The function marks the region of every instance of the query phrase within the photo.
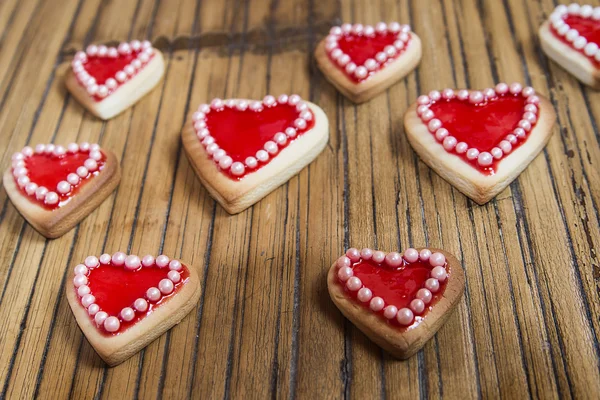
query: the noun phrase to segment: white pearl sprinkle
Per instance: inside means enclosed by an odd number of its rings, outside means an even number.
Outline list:
[[[122,319],[125,321],[130,321],[134,319],[135,317],[135,312],[132,308],[128,307],[126,307],[122,309],[120,314]]]
[[[159,255],[156,259],[156,264],[159,268],[163,268],[169,265],[170,259],[165,255]]]
[[[140,267],[141,263],[141,261],[139,257],[135,255],[130,255],[126,257],[124,264],[126,269],[131,270],[136,270]]]
[[[102,311],[97,311],[94,317],[94,319],[97,325],[100,326],[101,326],[108,317],[108,315],[106,312]]]
[[[134,303],[134,307],[137,311],[144,312],[148,309],[148,303],[145,299],[139,298],[137,299],[136,299]]]

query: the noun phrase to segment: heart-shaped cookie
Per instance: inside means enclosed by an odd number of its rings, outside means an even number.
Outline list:
[[[420,61],[422,52],[420,39],[415,33],[411,31],[410,26],[392,22],[388,24],[381,22],[374,26],[358,24],[345,24],[331,28],[329,35],[319,43],[315,51],[315,58],[319,67],[326,77],[338,90],[355,103],[359,103],[369,100],[385,90],[413,70]]]
[[[461,299],[465,286],[464,273],[460,264],[456,258],[442,250],[409,248],[402,254],[396,252],[386,253],[367,248],[360,250],[351,248],[333,264],[328,274],[328,288],[331,298],[342,313],[368,337],[397,358],[404,359],[408,358],[418,351],[440,328]]]
[[[112,118],[134,104],[157,85],[164,73],[164,60],[161,52],[153,48],[150,42],[135,40],[129,43],[123,42],[116,47],[109,47],[102,45],[89,45],[85,51],[77,52],[72,62],[72,67],[66,78],[66,85],[68,89],[77,100],[94,115],[105,120]]]
[[[197,274],[191,267],[162,255],[155,257],[147,255],[140,259],[138,256],[117,252],[112,255],[104,254],[99,257],[88,256],[83,263],[75,266],[72,281],[66,288],[67,299],[79,326],[90,343],[105,362],[112,366],[123,362],[180,321],[196,306],[200,295],[200,286]]]
[[[568,6],[560,5],[556,8],[547,21],[540,27],[539,34],[542,49],[547,55],[582,82],[596,89],[600,88],[600,53],[599,49],[600,43],[600,7],[593,8],[592,6],[573,3]]]
[[[12,156],[12,166],[4,174],[3,183],[8,195],[17,209],[30,224],[43,235],[49,238],[55,238],[61,236],[77,224],[104,201],[116,187],[120,180],[120,166],[113,152],[101,149],[99,145],[85,142],[80,144],[72,143],[65,147],[52,144],[39,144],[33,148],[28,146]]]
[[[485,204],[514,180],[544,147],[550,138],[555,118],[555,113],[549,101],[535,93],[533,88],[514,83],[510,85],[501,82],[494,89],[490,88],[480,91],[446,89],[441,92],[433,91],[420,97],[406,112],[404,122],[407,136],[413,148],[425,163],[459,190],[479,204]]]
[[[326,145],[328,138],[328,120],[321,108],[309,102],[304,101],[297,95],[282,95],[277,98],[268,95],[261,102],[242,99],[212,100],[211,104],[200,105],[182,131],[182,139],[185,151],[200,180],[214,198],[231,214],[238,213],[249,207],[288,180],[316,158]]]

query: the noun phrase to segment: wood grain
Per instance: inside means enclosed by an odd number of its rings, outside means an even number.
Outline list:
[[[600,244],[600,94],[584,86],[541,53],[536,30],[557,4],[550,0],[477,1],[473,0],[391,1],[144,0],[111,2],[95,0],[4,0],[0,6],[0,168],[7,168],[12,153],[27,144],[92,140],[117,153],[124,174],[118,190],[73,230],[57,240],[46,240],[21,218],[4,191],[0,189],[0,398],[266,398],[382,398],[597,398],[600,393],[600,263],[597,249]],[[419,94],[445,87],[487,87],[498,81],[519,81],[533,86],[553,103],[558,121],[548,146],[511,185],[485,206],[477,206],[432,171],[413,153],[403,131],[402,114]],[[245,212],[230,217],[200,184],[182,151],[179,135],[189,109],[214,97],[261,98],[267,93],[295,92],[323,108],[330,120],[330,140],[322,154],[299,174]],[[395,361],[341,316],[326,292],[326,268],[348,246],[399,249],[414,246],[442,247],[460,258],[466,277],[466,294],[447,323],[417,355],[405,362]],[[202,287],[200,304],[187,318],[124,364],[108,369],[82,335],[63,296],[69,270],[85,255],[120,250],[137,254],[166,252],[196,265]],[[314,66],[313,50],[333,22],[375,23],[381,19],[409,23],[423,41],[423,59],[416,71],[367,103],[355,106],[338,93]],[[166,77],[155,90],[117,118],[104,123],[89,115],[64,89],[63,78],[74,51],[91,43],[119,41],[147,37],[165,53]]]

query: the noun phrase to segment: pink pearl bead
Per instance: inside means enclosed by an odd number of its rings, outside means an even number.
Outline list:
[[[406,308],[403,308],[398,311],[396,318],[399,324],[404,325],[402,326],[407,326],[411,324],[414,318],[414,314],[413,313],[410,309]]]
[[[512,148],[512,146],[510,142],[506,140],[504,140],[499,143],[499,146],[503,153],[507,154],[511,152]]]
[[[468,147],[467,143],[463,142],[458,142],[455,148],[456,153],[461,154],[465,153],[468,149]]]
[[[419,257],[419,252],[415,249],[413,248],[409,248],[405,250],[404,254],[404,258],[407,262],[412,263],[418,261]]]
[[[146,300],[141,298],[137,298],[134,303],[134,307],[137,311],[144,312],[148,309],[148,304]]]
[[[176,260],[172,260],[169,264],[169,268],[170,270],[179,271],[182,269],[182,265],[180,261]]]
[[[375,312],[379,312],[380,311],[384,308],[385,304],[384,300],[380,297],[375,297],[373,298],[372,298],[369,304],[370,309]]]
[[[441,128],[442,124],[440,120],[438,119],[433,119],[429,121],[428,126],[429,131],[433,133],[434,132]]]
[[[492,164],[493,162],[493,157],[490,153],[486,152],[481,152],[483,153],[480,153],[477,160],[479,165],[482,166],[488,166]]]
[[[121,318],[125,321],[130,321],[134,319],[135,317],[135,312],[132,308],[128,307],[126,307],[121,310]]]
[[[432,294],[428,289],[422,288],[417,291],[416,298],[420,299],[421,300],[426,304],[430,303],[432,299]]]
[[[111,261],[111,257],[112,258],[109,254],[104,253],[106,254],[102,254],[99,259],[100,263],[104,265],[108,265]]]
[[[420,259],[423,261],[428,261],[432,253],[429,249],[422,249],[420,252]]]
[[[489,98],[487,99],[494,98],[496,95],[496,93],[494,89],[490,88],[486,88],[483,92],[484,97]]]
[[[503,157],[504,154],[503,153],[501,149],[497,147],[495,147],[490,151],[492,155],[495,159],[499,159]]]
[[[353,262],[358,262],[360,259],[360,253],[358,249],[354,248],[351,248],[346,251],[346,256]]]
[[[148,289],[146,293],[146,297],[151,301],[158,301],[161,297],[161,292],[158,288],[154,287],[152,287]]]
[[[167,276],[173,283],[178,283],[181,279],[180,273],[177,271],[172,270],[170,271],[169,272]]]
[[[166,267],[169,263],[169,261],[170,261],[168,257],[164,255],[161,255],[157,257],[155,261],[156,265],[160,268],[162,268]]]
[[[169,279],[162,279],[159,283],[159,290],[165,295],[167,295],[173,292],[174,288],[174,286],[173,282]]]
[[[530,112],[534,114],[537,114],[538,109],[537,108],[534,104],[526,104],[524,108],[524,109],[526,112]]]
[[[385,318],[389,319],[393,319],[397,315],[398,311],[397,307],[393,306],[394,305],[390,305],[386,307],[385,308],[383,314]]]
[[[98,313],[100,309],[98,305],[96,304],[91,304],[88,308],[88,313],[90,316],[94,316]]]
[[[136,270],[140,267],[141,263],[140,259],[138,256],[134,255],[130,255],[126,257],[125,262],[125,268],[129,270]]]
[[[454,149],[457,143],[457,139],[452,136],[448,136],[444,139],[443,143],[443,147],[448,151],[450,151]]]
[[[434,117],[434,114],[432,110],[428,109],[421,114],[421,117],[422,121],[426,122],[430,120]]]
[[[431,277],[441,282],[445,281],[445,280],[447,276],[447,272],[445,268],[441,266],[437,266],[431,270]]]
[[[519,94],[522,90],[522,85],[518,83],[512,83],[509,88],[509,91],[513,94]]]
[[[151,255],[146,255],[142,258],[141,262],[144,267],[149,267],[153,265],[155,261],[155,258]]]
[[[434,90],[430,92],[428,96],[432,101],[436,101],[440,100],[441,96],[441,93],[438,91]]]
[[[454,90],[449,88],[443,90],[442,95],[443,98],[449,100],[453,98],[454,96]]]
[[[75,276],[76,275],[87,275],[88,273],[88,269],[85,265],[81,264],[78,264],[74,269]]]
[[[411,301],[410,305],[410,309],[416,314],[420,314],[424,311],[425,307],[425,303],[421,300],[419,299],[415,299]]]
[[[478,150],[474,148],[470,148],[466,153],[466,155],[467,159],[472,160],[474,160],[478,158],[479,154],[479,150]]]
[[[73,282],[74,286],[77,288],[83,285],[87,285],[88,281],[87,277],[86,276],[82,274],[79,274],[74,277]]]
[[[85,259],[84,263],[87,267],[91,269],[96,267],[99,265],[99,261],[97,257],[93,256],[89,256]]]
[[[362,286],[362,282],[359,278],[355,277],[350,277],[346,283],[347,288],[351,291],[358,291]]]
[[[102,325],[107,318],[108,318],[108,314],[106,312],[102,311],[99,311],[95,314],[94,319],[95,321],[98,326]]]
[[[537,118],[535,114],[530,112],[525,112],[522,118],[532,124],[536,122],[537,120]]]
[[[105,330],[109,332],[113,333],[119,330],[120,326],[120,322],[118,318],[117,318],[113,316],[106,318],[103,325]]]
[[[418,97],[417,102],[420,105],[427,105],[431,102],[430,101],[429,97],[425,95],[422,95]]]
[[[526,87],[522,89],[522,94],[524,97],[528,97],[531,96],[535,94],[535,90],[531,87]]]
[[[351,268],[349,267],[343,267],[338,270],[338,279],[339,277],[340,281],[345,282],[353,276],[353,272]]]
[[[421,105],[417,107],[417,113],[420,117],[425,111],[429,110],[429,107],[425,105]]]
[[[511,134],[509,134],[508,136],[507,134],[506,140],[512,145],[516,144],[517,142],[517,137],[515,135]]]
[[[117,252],[113,254],[112,259],[111,259],[113,264],[116,266],[120,266],[124,265],[126,257],[127,257],[125,253],[121,252]]]
[[[385,259],[386,255],[384,252],[380,251],[375,251],[372,258],[373,261],[379,264],[382,263]]]
[[[464,89],[457,91],[457,98],[462,101],[467,100],[469,97],[469,91]]]
[[[90,294],[86,294],[81,298],[81,302],[83,306],[87,308],[89,306],[95,302],[95,298],[94,296]]]
[[[346,267],[350,267],[352,263],[350,259],[349,258],[345,256],[341,256],[336,262],[336,265],[340,268]]]
[[[369,289],[365,287],[364,287],[360,289],[357,294],[357,298],[360,299],[358,300],[365,303],[370,301],[372,297],[372,291]]]
[[[444,128],[440,128],[435,132],[435,136],[438,141],[443,141],[449,134],[448,130]]]
[[[438,252],[436,252],[431,255],[429,259],[430,265],[434,266],[432,267],[442,266],[444,265],[446,261],[445,257],[442,253]]]
[[[526,101],[527,104],[539,104],[540,100],[538,96],[534,95],[533,96],[529,96]]]
[[[91,291],[91,290],[88,285],[83,285],[79,287],[77,291],[79,296],[82,297],[90,293]]]
[[[386,255],[385,260],[388,265],[392,267],[398,267],[402,264],[403,260],[401,254],[396,252],[391,252]]]
[[[504,94],[508,92],[509,88],[507,84],[505,83],[500,83],[496,85],[495,89],[498,94]]]
[[[428,278],[425,283],[425,288],[432,292],[432,293],[436,293],[439,290],[440,284],[438,280],[434,278]]]
[[[469,102],[472,104],[477,104],[483,101],[484,100],[484,96],[482,92],[476,91],[474,91],[469,94]]]
[[[364,248],[360,251],[360,255],[363,260],[368,260],[372,258],[373,254],[373,250],[369,248]]]

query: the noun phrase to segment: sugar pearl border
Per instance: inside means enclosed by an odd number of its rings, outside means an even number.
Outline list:
[[[98,170],[98,163],[103,157],[99,144],[90,144],[86,142],[79,143],[69,143],[66,148],[60,145],[50,144],[38,144],[34,148],[27,146],[12,155],[12,173],[19,187],[24,190],[30,197],[34,197],[48,205],[56,205],[60,200],[60,195],[68,194],[83,178],[87,177],[90,172],[94,172]],[[79,152],[89,152],[89,157],[76,171],[76,173],[70,173],[64,180],[60,181],[54,191],[50,189],[32,182],[29,176],[29,172],[25,166],[25,160],[35,154],[43,154],[59,156],[66,154],[73,154]]]
[[[390,320],[396,319],[401,326],[409,326],[414,322],[415,316],[422,315],[433,298],[434,294],[438,292],[441,284],[448,278],[446,258],[442,253],[423,248],[420,252],[413,248],[406,249],[403,254],[396,252],[385,253],[381,251],[375,251],[369,248],[361,249],[351,248],[335,262],[338,269],[337,276],[349,291],[355,292],[359,301],[363,303],[368,303],[371,310],[376,313],[383,311],[383,316]],[[386,304],[384,298],[373,296],[373,292],[363,284],[361,280],[353,274],[352,264],[362,260],[372,260],[379,264],[384,263],[392,267],[398,267],[405,261],[410,264],[418,261],[429,262],[432,267],[430,277],[425,281],[424,286],[417,291],[416,298],[412,300],[408,308],[399,309],[391,304]]]
[[[368,76],[370,71],[376,71],[383,65],[390,60],[395,59],[407,46],[409,42],[411,29],[409,25],[401,25],[397,22],[391,22],[387,24],[384,22],[379,22],[375,26],[359,24],[359,23],[353,25],[348,23],[332,27],[329,34],[326,38],[325,48],[331,60],[335,63],[349,75],[359,80],[363,80]],[[370,36],[375,36],[377,33],[382,34],[393,33],[397,34],[397,39],[393,45],[386,46],[383,51],[376,54],[375,58],[370,58],[365,61],[363,65],[357,65],[352,61],[351,56],[343,52],[339,46],[339,39],[346,34],[350,34]]]
[[[514,145],[526,138],[538,119],[540,100],[532,87],[524,87],[519,83],[513,83],[509,85],[505,83],[498,83],[494,89],[488,88],[481,91],[476,91],[445,89],[441,92],[433,91],[426,95],[420,96],[417,100],[418,105],[416,110],[417,114],[428,129],[442,145],[447,152],[466,156],[468,160],[476,162],[480,167],[488,167],[493,164],[494,160],[500,160],[511,152]],[[526,104],[524,108],[523,115],[516,128],[503,139],[489,152],[482,152],[474,147],[469,148],[466,142],[458,142],[436,117],[430,106],[440,99],[450,100],[455,98],[462,101],[467,101],[473,104],[479,104],[508,93],[515,95],[521,95],[526,98]]]
[[[71,65],[79,83],[84,87],[90,96],[97,96],[100,98],[105,98],[120,85],[128,81],[151,60],[155,50],[149,41],[144,41],[134,40],[130,42],[122,42],[116,47],[108,47],[104,45],[89,45],[85,51],[80,51],[76,53]],[[138,50],[142,50],[137,57],[121,70],[116,73],[114,77],[107,79],[104,84],[98,85],[95,79],[85,70],[84,66],[90,57],[107,57],[116,58],[120,55],[126,55]]]
[[[283,93],[277,99],[271,95],[266,95],[262,101],[249,101],[241,99],[232,99],[224,100],[217,98],[213,99],[210,104],[201,104],[192,116],[195,132],[208,154],[223,171],[227,171],[238,177],[244,175],[247,169],[251,170],[257,168],[259,162],[265,163],[274,156],[287,144],[288,140],[293,140],[297,135],[299,131],[305,129],[314,116],[306,102],[297,94],[288,95]],[[261,112],[266,107],[273,107],[279,104],[287,104],[295,106],[300,116],[294,121],[293,126],[289,126],[282,132],[276,133],[272,139],[266,142],[261,150],[257,151],[255,157],[249,157],[243,162],[236,162],[222,149],[210,134],[206,120],[208,114],[212,111],[217,111],[226,107],[235,108],[241,111],[249,110],[257,112]]]
[[[588,42],[586,38],[582,36],[576,29],[570,27],[564,20],[567,15],[579,16],[585,18],[590,18],[596,21],[600,21],[600,7],[595,8],[590,5],[581,5],[574,3],[568,6],[564,5],[557,6],[549,18],[552,26],[558,35],[565,38],[575,49],[580,50],[588,57],[600,62],[600,53],[599,49],[600,43]]]
[[[156,303],[166,296],[172,293],[175,285],[181,281],[180,273],[182,266],[181,262],[163,255],[156,257],[147,255],[140,259],[137,255],[127,255],[122,252],[117,252],[112,255],[103,253],[99,258],[94,256],[88,256],[83,263],[75,266],[73,284],[80,299],[80,302],[94,320],[98,328],[103,327],[107,332],[114,333],[120,329],[121,320],[128,322],[135,319],[136,313],[142,313],[146,312],[150,303]],[[147,290],[145,298],[137,298],[131,306],[123,308],[117,316],[110,316],[95,303],[95,299],[88,285],[89,271],[111,263],[129,270],[134,270],[155,265],[159,268],[170,268],[166,278],[161,280],[156,287],[152,287]]]

